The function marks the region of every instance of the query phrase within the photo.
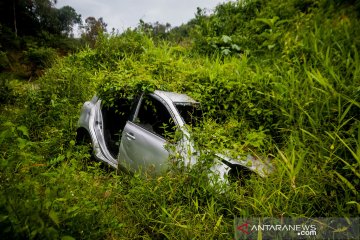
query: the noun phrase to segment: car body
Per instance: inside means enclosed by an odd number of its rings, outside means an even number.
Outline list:
[[[201,118],[200,104],[190,97],[184,94],[156,90],[152,93],[142,94],[134,100],[132,104],[125,105],[120,102],[114,107],[108,107],[96,96],[90,101],[84,102],[78,123],[77,140],[80,141],[88,137],[93,148],[93,153],[96,159],[103,161],[115,168],[124,170],[132,173],[137,172],[146,172],[157,175],[162,173],[169,168],[169,157],[177,154],[178,159],[182,159],[183,166],[192,166],[198,161],[199,155],[195,149],[187,125]],[[221,154],[216,154],[217,160],[210,170],[211,174],[217,175],[219,179],[226,180],[229,174],[240,169],[256,173],[263,177],[272,171],[272,167],[268,159],[262,159],[249,155],[244,159],[233,159]],[[173,137],[179,132],[178,136],[176,142]],[[120,115],[117,108],[121,108]]]

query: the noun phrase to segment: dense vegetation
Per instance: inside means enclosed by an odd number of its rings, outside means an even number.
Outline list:
[[[233,220],[235,216],[259,216],[354,217],[360,214],[359,189],[360,173],[360,4],[355,1],[248,0],[221,4],[209,16],[199,8],[195,17],[187,24],[162,33],[159,37],[155,31],[144,31],[144,23],[134,30],[129,30],[120,35],[99,34],[93,48],[86,48],[69,56],[55,59],[53,64],[38,80],[31,82],[8,79],[9,74],[0,74],[7,81],[0,88],[1,113],[0,119],[0,236],[17,239],[27,238],[36,239],[125,239],[129,238],[162,239],[228,239],[233,237]],[[82,103],[97,93],[111,105],[117,97],[132,98],[137,91],[151,91],[160,89],[186,93],[202,103],[205,114],[203,124],[192,132],[199,149],[211,149],[203,161],[211,161],[211,152],[225,152],[232,155],[251,153],[272,156],[277,172],[265,179],[255,176],[241,183],[234,183],[225,191],[217,191],[221,186],[208,185],[206,171],[200,166],[190,170],[172,169],[162,177],[131,176],[103,167],[91,160],[87,146],[75,146],[76,123]]]

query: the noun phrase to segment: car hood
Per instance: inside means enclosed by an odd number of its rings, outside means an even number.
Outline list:
[[[244,157],[240,156],[233,158],[221,153],[215,153],[215,161],[211,168],[210,167],[211,174],[221,181],[227,181],[227,176],[231,169],[241,166],[257,174],[262,177],[266,177],[272,173],[275,169],[273,164],[270,158],[256,156],[249,154]],[[181,147],[177,149],[181,156],[184,161],[184,165],[190,167],[196,164],[200,156],[200,152],[195,150],[193,142],[188,140],[188,138],[184,138],[178,146]],[[210,150],[205,150],[205,153],[210,153]]]
[[[274,167],[272,163],[270,158],[259,157],[249,154],[245,157],[240,156],[235,159],[233,159],[223,154],[217,153],[216,156],[220,159],[222,163],[232,168],[238,165],[246,168],[256,173],[260,176],[262,177],[266,177],[272,173],[273,171],[274,173]]]

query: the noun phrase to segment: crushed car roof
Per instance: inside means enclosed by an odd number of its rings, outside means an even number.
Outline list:
[[[169,98],[172,102],[177,103],[199,103],[193,99],[185,94],[181,94],[173,92],[169,92],[165,91],[155,90],[154,93],[158,95],[164,95]]]

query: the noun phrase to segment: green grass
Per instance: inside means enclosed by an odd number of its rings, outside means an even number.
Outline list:
[[[154,42],[142,33],[128,32],[120,36],[106,36],[100,39],[95,49],[88,49],[56,61],[43,77],[32,83],[11,79],[6,73],[2,75],[0,117],[0,237],[16,239],[207,239],[228,239],[233,237],[233,221],[235,216],[310,217],[354,217],[360,214],[359,190],[360,176],[360,107],[359,20],[351,6],[337,12],[320,8],[293,16],[291,28],[280,25],[274,30],[282,33],[275,38],[276,48],[225,56],[216,51],[212,54],[199,54],[196,43],[185,47],[170,43]],[[204,154],[204,162],[211,162],[213,152],[220,152],[235,156],[249,153],[272,156],[277,172],[264,179],[254,176],[244,182],[234,183],[224,191],[219,191],[220,186],[210,185],[206,179],[207,173],[201,165],[190,170],[173,168],[164,176],[153,178],[146,176],[132,176],[110,170],[91,160],[87,149],[74,144],[77,119],[82,103],[98,92],[110,105],[116,97],[132,98],[137,91],[150,91],[160,89],[186,93],[202,103],[205,115],[202,126],[192,131],[197,148],[210,150],[209,154]]]

